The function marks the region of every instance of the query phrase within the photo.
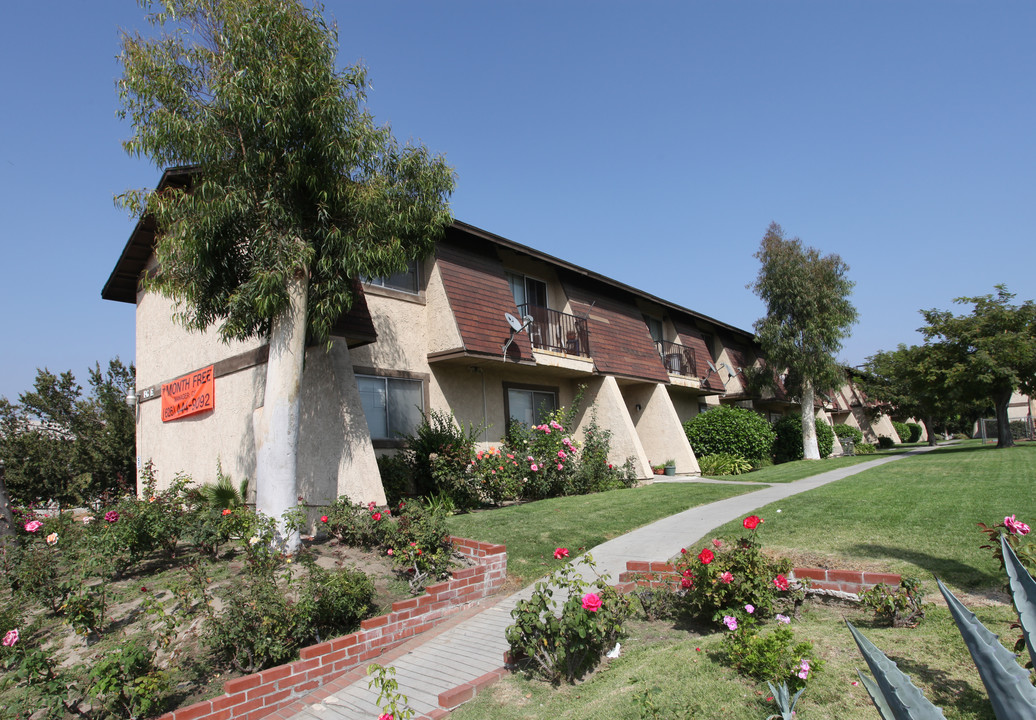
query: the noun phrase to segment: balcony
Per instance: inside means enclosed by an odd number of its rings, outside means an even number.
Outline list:
[[[662,341],[656,341],[656,346],[667,371],[671,374],[689,377],[697,377],[696,370],[697,366],[694,349],[677,343]]]
[[[533,346],[536,349],[590,358],[587,324],[586,318],[579,317],[532,304],[523,304],[518,306],[519,313],[523,316],[528,315],[534,319],[527,331]]]

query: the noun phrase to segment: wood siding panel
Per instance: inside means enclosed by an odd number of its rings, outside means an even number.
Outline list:
[[[679,343],[693,349],[696,363],[695,375],[700,378],[707,378],[703,384],[708,389],[722,393],[726,390],[717,373],[711,371],[707,363],[714,361],[711,353],[705,342],[701,332],[695,327],[674,321]]]
[[[437,249],[437,262],[447,297],[462,339],[464,350],[469,352],[502,356],[502,348],[512,334],[504,316],[505,311],[517,316],[518,311],[501,263],[495,256],[460,248],[447,243],[440,243]],[[527,334],[516,334],[508,352],[508,358],[512,360],[532,360],[532,349]]]

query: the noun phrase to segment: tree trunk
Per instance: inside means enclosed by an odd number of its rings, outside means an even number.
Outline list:
[[[997,448],[1011,447],[1015,445],[1011,431],[1008,415],[1008,409],[1013,390],[1009,390],[995,398],[995,409],[998,433]]]
[[[297,454],[299,437],[300,393],[304,362],[307,315],[308,277],[304,273],[289,285],[290,307],[274,320],[271,327],[263,409],[255,429],[256,445],[256,509],[277,520],[277,541],[285,553],[292,554],[298,549],[299,532],[285,527],[284,513],[298,504],[297,481]]]
[[[802,389],[801,407],[802,413],[802,428],[804,459],[816,460],[820,458],[816,434],[814,404],[814,388],[811,380],[807,378],[803,380]]]
[[[928,439],[927,442],[928,446],[935,446],[937,443],[933,418],[929,417],[924,418],[922,421],[925,426]]]
[[[12,516],[10,498],[6,486],[3,467],[0,467],[0,538],[16,536],[16,532],[13,515]]]

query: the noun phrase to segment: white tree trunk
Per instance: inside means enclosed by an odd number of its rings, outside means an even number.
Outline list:
[[[810,379],[804,379],[803,383],[801,403],[804,458],[812,460],[820,459],[815,426],[814,397],[814,388]]]
[[[284,513],[298,504],[297,483],[297,454],[299,437],[300,399],[301,380],[304,366],[307,308],[308,277],[304,274],[289,285],[290,308],[272,322],[270,335],[263,410],[255,429],[256,447],[256,498],[257,510],[277,520],[277,541],[288,555],[294,553],[299,546],[299,532],[285,528]]]

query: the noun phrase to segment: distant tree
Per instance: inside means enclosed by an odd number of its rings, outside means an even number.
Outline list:
[[[198,329],[218,325],[222,338],[264,337],[270,340],[263,411],[255,431],[257,507],[277,519],[297,502],[296,481],[300,388],[306,339],[327,343],[333,323],[353,305],[355,278],[388,276],[405,269],[409,261],[426,256],[451,219],[447,199],[455,184],[451,167],[419,145],[399,147],[388,127],[377,127],[365,107],[367,75],[361,66],[336,70],[337,32],[321,18],[320,7],[308,8],[294,0],[139,0],[162,37],[123,36],[123,76],[119,83],[123,116],[131,119],[134,134],[124,145],[129,154],[144,155],[160,166],[193,165],[198,171],[191,191],[127,192],[120,200],[136,217],[146,212],[156,220],[158,273],[150,285],[178,301],[185,326]],[[291,552],[298,544],[297,534],[286,534],[281,523],[281,537]]]
[[[936,445],[936,424],[945,427],[947,419],[958,411],[959,403],[958,393],[947,383],[947,359],[939,346],[908,346],[900,344],[895,351],[880,351],[867,359],[863,375],[856,379],[869,399],[881,403],[874,409],[900,420],[916,418],[923,422],[927,431],[929,445]]]
[[[920,329],[927,341],[926,347],[937,349],[943,359],[946,387],[964,399],[992,401],[998,428],[998,448],[1014,446],[1008,418],[1008,407],[1012,394],[1018,390],[1031,395],[1036,393],[1036,304],[1030,299],[1017,306],[1011,302],[1015,296],[1002,285],[996,285],[997,295],[957,298],[954,302],[974,306],[969,315],[955,315],[951,312],[935,309],[921,310],[927,324]]]
[[[799,379],[804,458],[820,459],[815,426],[815,391],[841,385],[842,373],[835,357],[858,314],[849,299],[854,284],[847,278],[848,266],[835,253],[822,257],[816,249],[803,246],[798,238],[787,239],[778,223],[771,223],[755,256],[762,263],[755,283],[749,286],[767,304],[767,315],[755,323],[755,329],[765,357],[772,367],[786,369]]]
[[[56,501],[63,505],[80,504],[106,490],[118,490],[133,473],[135,462],[135,429],[133,412],[123,400],[132,386],[133,368],[124,366],[118,358],[110,361],[106,372],[102,373],[98,364],[90,373],[91,394],[86,398],[71,371],[57,375],[39,368],[32,390],[22,394],[16,404],[0,397],[0,456],[3,460],[6,489],[16,502]]]

